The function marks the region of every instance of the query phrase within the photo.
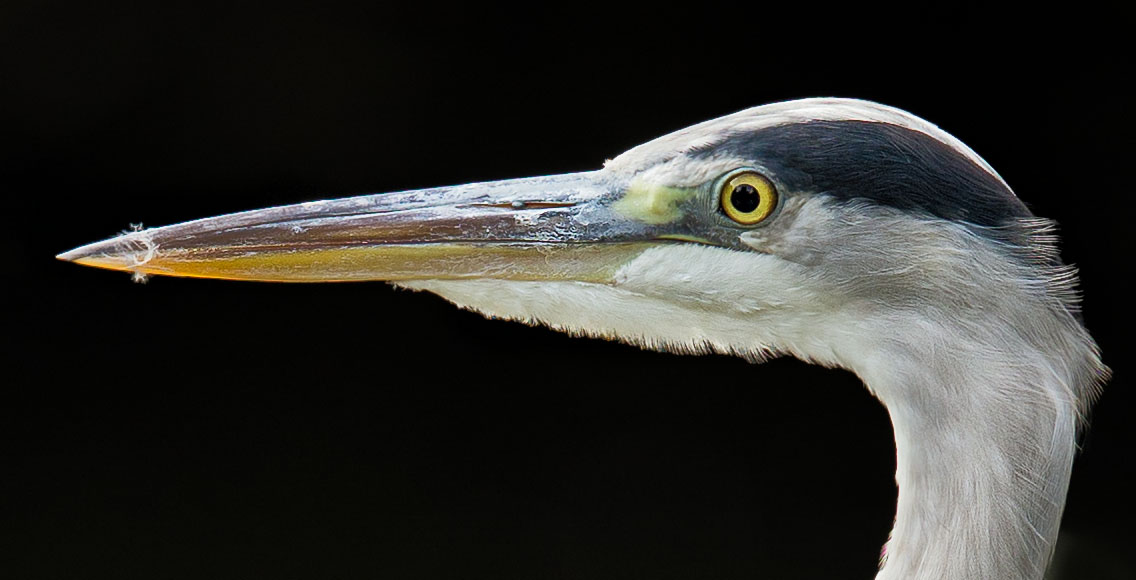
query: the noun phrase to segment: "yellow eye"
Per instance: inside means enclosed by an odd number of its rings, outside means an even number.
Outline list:
[[[762,221],[771,215],[778,205],[778,195],[775,187],[769,179],[755,172],[747,171],[731,176],[723,186],[720,193],[720,205],[725,214],[732,219],[742,225],[753,225]]]

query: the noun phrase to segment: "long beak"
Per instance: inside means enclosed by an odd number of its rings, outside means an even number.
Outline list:
[[[290,282],[485,278],[606,282],[619,267],[658,241],[650,225],[615,213],[610,207],[622,194],[624,187],[602,172],[588,172],[313,202],[244,212],[129,233],[62,253],[57,258],[91,266],[128,271],[138,274]]]

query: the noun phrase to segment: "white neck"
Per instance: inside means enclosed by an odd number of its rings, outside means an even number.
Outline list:
[[[1078,403],[1070,399],[1059,367],[1019,340],[1021,348],[1008,353],[1003,343],[962,335],[958,329],[925,328],[905,334],[903,342],[889,342],[875,355],[861,361],[856,370],[889,410],[895,431],[899,493],[896,521],[877,580],[954,579],[1041,579],[1054,547],[1074,456]]]
[[[894,425],[898,455],[899,502],[895,527],[878,580],[1040,580],[1055,542],[1074,453],[1079,410],[1086,409],[1105,373],[1090,337],[1060,300],[1009,275],[978,280],[956,279],[944,286],[911,285],[910,295],[877,300],[873,285],[865,287],[866,299],[831,299],[809,268],[771,258],[691,245],[650,249],[618,272],[612,284],[486,280],[432,280],[401,283],[405,287],[435,292],[464,307],[502,318],[542,323],[567,332],[620,339],[637,345],[682,353],[723,352],[759,360],[772,351],[854,371],[889,409]],[[720,272],[742,272],[756,270],[752,278],[723,278]],[[977,252],[934,252],[933,256],[975,256]],[[935,295],[954,302],[939,305],[929,299]],[[910,276],[910,269],[895,268],[894,276]],[[888,273],[881,268],[871,270],[874,280]],[[714,281],[707,289],[695,282]]]

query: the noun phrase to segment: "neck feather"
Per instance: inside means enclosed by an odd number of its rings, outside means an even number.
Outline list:
[[[898,505],[896,519],[877,580],[910,579],[1041,579],[1054,548],[1072,466],[1080,411],[1092,393],[1096,377],[1090,369],[1096,360],[1091,341],[1082,349],[1055,356],[1062,349],[1036,344],[1039,334],[982,323],[929,324],[882,345],[873,355],[860,359],[854,369],[888,409],[893,422],[897,448]],[[1059,326],[1076,334],[1081,325],[1071,322]],[[1050,338],[1060,343],[1070,342],[1059,336]]]

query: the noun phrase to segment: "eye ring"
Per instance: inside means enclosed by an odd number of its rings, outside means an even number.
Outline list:
[[[772,181],[755,171],[747,170],[729,176],[722,185],[719,195],[721,210],[732,220],[742,225],[756,225],[769,217],[778,206],[778,193]]]

